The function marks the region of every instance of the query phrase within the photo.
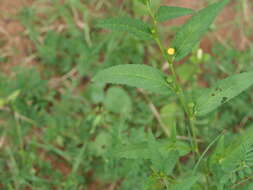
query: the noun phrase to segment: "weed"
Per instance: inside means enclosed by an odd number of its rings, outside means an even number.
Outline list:
[[[22,36],[29,39],[29,47],[25,52],[30,56],[20,60],[19,66],[10,68],[9,73],[0,72],[0,168],[0,189],[44,189],[127,190],[131,189],[146,190],[186,190],[195,189],[199,190],[252,189],[252,150],[253,146],[252,135],[252,91],[248,89],[252,86],[252,48],[249,42],[251,29],[249,20],[250,16],[246,8],[252,4],[245,0],[240,0],[230,4],[228,0],[221,0],[216,3],[209,1],[202,2],[211,4],[197,11],[186,7],[160,6],[162,1],[147,0],[119,1],[102,0],[84,1],[79,0],[59,1],[37,0],[32,6],[26,7],[17,15],[26,30]],[[244,39],[241,46],[246,48],[233,48],[237,40],[228,41],[233,29],[227,30],[229,34],[220,38],[216,29],[229,26],[243,30],[239,33]],[[213,22],[225,6],[235,6],[241,15],[232,20],[226,20],[224,25]],[[0,46],[5,48],[0,52],[0,62],[7,64],[11,54],[4,38]],[[214,38],[211,49],[208,44],[199,42],[209,30],[209,40]],[[167,25],[171,22],[176,24],[183,17],[190,19],[181,26]]]

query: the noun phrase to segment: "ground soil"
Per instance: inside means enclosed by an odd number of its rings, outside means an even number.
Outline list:
[[[0,56],[7,56],[8,60],[9,61],[0,63],[0,69],[7,72],[14,66],[22,64],[39,64],[34,61],[28,50],[32,48],[32,44],[24,33],[25,33],[25,30],[21,23],[17,20],[17,15],[20,9],[25,6],[32,6],[32,0],[0,0]],[[202,40],[201,45],[205,52],[210,52],[212,47],[212,42],[217,40],[222,43],[226,45],[226,38],[231,38],[230,40],[234,42],[234,46],[242,50],[248,47],[250,42],[250,38],[245,37],[242,32],[245,26],[250,24],[249,19],[252,15],[252,6],[244,7],[243,13],[238,13],[235,9],[235,1],[228,5],[218,18],[217,21],[221,26],[218,31],[211,35],[209,35]],[[164,0],[163,3],[167,5],[187,7],[189,8],[198,9],[204,6],[202,0]],[[61,163],[57,163],[55,159],[53,159],[49,156],[45,156],[45,160],[51,162],[54,168],[58,168],[64,175],[70,172],[68,166],[64,166],[61,161]],[[234,25],[224,25],[229,21],[233,20],[239,15],[237,14],[241,14],[241,26],[234,29]],[[188,17],[184,17],[165,24],[172,25],[178,25],[184,23],[187,18]],[[93,190],[98,189],[97,187],[102,185],[98,182],[94,182],[89,185],[89,190]],[[114,189],[115,184],[110,184],[110,189]],[[104,188],[108,190],[108,187]]]
[[[33,1],[31,0],[0,0],[0,53],[8,56],[8,63],[0,63],[1,69],[6,70],[13,66],[25,63],[29,63],[33,62],[32,55],[29,55],[29,50],[32,46],[30,42],[24,34],[25,30],[24,28],[18,20],[17,15],[20,9],[25,6],[31,6]],[[218,18],[216,22],[220,24],[219,30],[210,36],[205,37],[202,41],[201,46],[205,51],[210,52],[212,46],[212,42],[217,40],[224,44],[226,43],[226,38],[230,37],[238,49],[243,49],[247,48],[250,42],[245,36],[242,31],[248,23],[252,13],[252,5],[247,7],[243,9],[243,13],[236,11],[235,6],[236,1],[232,1],[225,9]],[[196,10],[204,6],[203,1],[197,0],[164,0],[162,4],[174,6],[179,6],[191,8]],[[241,25],[240,29],[234,27],[234,25],[226,25],[224,24],[230,21],[233,21],[239,13],[242,18]],[[173,25],[179,25],[185,22],[188,17],[182,17],[166,24]]]
[[[29,62],[29,57],[30,57],[28,49],[30,48],[31,44],[30,42],[24,34],[25,30],[24,28],[18,20],[17,17],[20,9],[25,6],[29,6],[32,2],[28,0],[0,0],[0,55],[7,57],[8,61],[4,63],[0,61],[0,66],[1,70],[8,71],[13,66]]]
[[[253,36],[246,37],[243,32],[246,26],[248,27],[252,27],[250,20],[253,16],[252,14],[253,6],[250,0],[244,0],[242,6],[242,11],[237,11],[237,6],[236,8],[237,2],[232,0],[225,8],[218,17],[216,21],[217,25],[217,30],[210,35],[203,38],[200,46],[204,49],[205,52],[211,52],[212,42],[218,41],[226,46],[228,40],[233,43],[229,44],[240,50],[244,50],[249,47],[251,40]],[[169,6],[178,6],[190,8],[196,10],[201,9],[199,8],[205,7],[205,2],[198,0],[164,0],[163,3]],[[189,17],[182,17],[167,23],[167,24],[172,25],[180,25],[186,21]],[[231,23],[239,17],[238,23]]]

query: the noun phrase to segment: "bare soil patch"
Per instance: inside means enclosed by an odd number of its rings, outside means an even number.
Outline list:
[[[24,34],[25,29],[18,20],[17,16],[21,8],[25,6],[31,5],[32,2],[28,0],[0,0],[0,56],[5,57],[7,61],[0,62],[0,68],[5,71],[9,71],[11,67],[24,63],[29,63],[29,56],[28,50],[31,46],[30,42]]]

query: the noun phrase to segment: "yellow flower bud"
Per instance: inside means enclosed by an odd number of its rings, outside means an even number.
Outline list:
[[[174,55],[175,53],[175,49],[173,48],[168,48],[167,53],[170,55]]]

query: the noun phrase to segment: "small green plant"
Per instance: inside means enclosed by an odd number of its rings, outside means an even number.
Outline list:
[[[253,111],[252,90],[245,90],[252,84],[253,48],[250,38],[252,27],[250,20],[251,16],[247,9],[253,4],[246,0],[239,0],[231,2],[216,24],[212,22],[228,1],[218,0],[212,5],[199,11],[181,7],[160,6],[162,0],[125,0],[73,0],[69,1],[55,0],[38,0],[21,9],[18,15],[3,14],[4,23],[0,43],[0,61],[7,64],[1,64],[0,79],[0,171],[0,189],[7,190],[46,190],[50,189],[79,190],[188,190],[252,190],[253,161],[252,146],[252,131]],[[14,18],[19,19],[25,29],[21,36],[25,43],[20,43],[26,49],[14,48],[16,36],[12,44],[12,35],[5,35],[6,23],[13,29],[18,22],[11,23]],[[214,2],[210,0],[179,1],[185,5],[189,3],[197,7]],[[224,19],[232,7],[237,14],[233,20]],[[176,23],[178,17],[183,20],[190,19],[185,25],[171,26],[170,23]],[[234,31],[242,38],[240,45]],[[228,35],[221,35],[225,30],[228,26]],[[209,31],[208,35],[200,42],[202,36]],[[13,0],[12,4],[20,2]],[[99,20],[106,17],[111,19]]]
[[[225,142],[226,136],[224,132],[213,139],[206,147],[200,146],[198,136],[199,136],[197,124],[200,119],[213,112],[233,98],[237,96],[250,87],[253,83],[253,71],[251,70],[229,76],[225,79],[219,80],[212,87],[203,89],[197,88],[189,92],[184,88],[179,79],[183,77],[178,74],[180,73],[175,67],[175,62],[180,61],[194,51],[202,37],[208,30],[221,10],[228,4],[229,0],[222,0],[198,11],[195,11],[187,8],[162,6],[158,9],[155,9],[151,0],[142,0],[140,1],[146,8],[146,12],[149,14],[151,22],[149,24],[137,19],[126,17],[120,17],[105,19],[98,22],[97,27],[118,31],[127,32],[133,35],[143,41],[155,42],[159,48],[162,56],[168,65],[169,69],[169,74],[165,74],[157,68],[142,64],[126,64],[114,66],[101,71],[92,80],[97,83],[107,83],[128,85],[166,96],[175,96],[184,113],[185,119],[185,130],[190,141],[190,146],[186,143],[182,142],[178,137],[182,135],[177,129],[176,124],[172,122],[170,129],[163,128],[165,135],[168,137],[160,141],[150,133],[138,140],[121,141],[113,140],[114,144],[109,151],[110,155],[109,158],[115,162],[124,163],[135,168],[141,167],[144,163],[150,166],[150,175],[147,174],[146,180],[140,185],[139,189],[160,189],[175,190],[179,189],[184,190],[196,189],[221,190],[235,188],[242,183],[249,182],[252,176],[253,142],[253,134],[252,127],[249,127],[248,131],[234,140],[229,139]],[[164,46],[160,39],[158,28],[158,23],[186,15],[193,15],[182,27],[180,27],[168,48]],[[115,98],[122,98],[122,106],[128,105],[125,109],[112,107],[113,112],[120,110],[125,113],[130,109],[128,98],[123,91],[113,87],[108,93],[117,94],[118,96],[110,98],[106,101],[106,106],[110,108],[110,103]],[[179,160],[180,156],[190,160],[187,167],[182,166],[182,164]],[[211,149],[216,142],[217,145],[210,155],[209,153]],[[244,189],[251,189],[252,185],[248,184]],[[131,165],[131,160],[135,160],[136,165]],[[192,62],[199,62],[193,57]],[[200,51],[196,57],[199,58]],[[118,171],[119,176],[122,171]],[[172,108],[167,107],[168,111]]]

